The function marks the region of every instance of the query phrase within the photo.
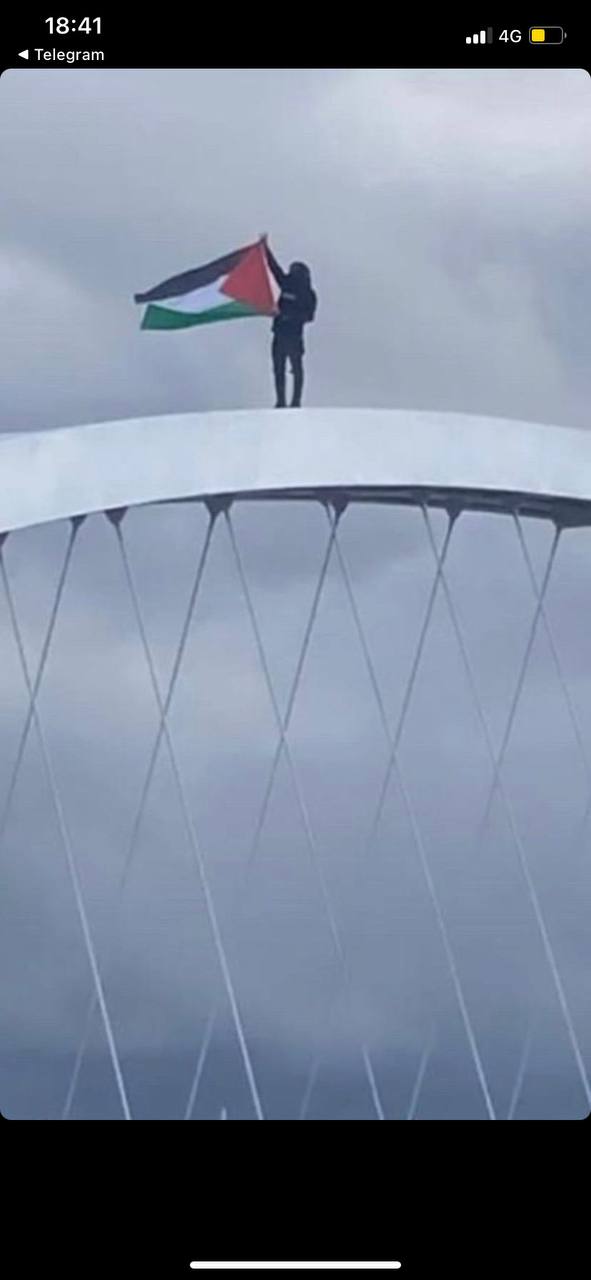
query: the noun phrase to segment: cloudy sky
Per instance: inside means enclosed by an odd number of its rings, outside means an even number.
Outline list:
[[[318,318],[307,339],[307,403],[457,410],[589,428],[590,162],[591,89],[585,72],[289,71],[5,72],[0,81],[1,157],[0,280],[4,297],[0,428],[20,431],[158,413],[271,404],[268,321],[169,334],[141,333],[132,294],[267,232],[279,259],[309,261],[319,298]],[[216,526],[170,718],[179,764],[208,865],[265,1115],[296,1118],[315,1057],[321,1059],[308,1114],[336,1118],[375,1116],[405,1117],[415,1093],[418,1118],[486,1117],[485,1102],[399,787],[391,787],[369,862],[360,863],[387,759],[384,730],[338,561],[332,555],[289,735],[319,857],[311,859],[289,769],[282,759],[239,921],[233,906],[278,736],[226,527]],[[585,619],[591,579],[588,532],[563,535],[547,603],[576,716],[574,729],[547,636],[539,631],[507,755],[507,790],[530,861],[569,1008],[565,1019],[498,792],[478,851],[474,840],[491,778],[490,760],[444,597],[439,596],[401,748],[404,778],[431,862],[494,1112],[519,1118],[582,1116],[589,1109],[566,1021],[591,1071],[588,971],[589,842],[576,835],[588,794],[591,712]],[[114,532],[101,516],[79,532],[40,697],[41,715],[80,871],[106,990],[132,1113],[141,1117],[183,1116],[211,1007],[219,1010],[193,1115],[247,1117],[254,1112],[165,748],[160,755],[123,905],[116,889],[159,718]],[[88,1006],[90,979],[34,727],[6,821],[2,910],[3,1044],[0,1105],[7,1116],[61,1115]],[[465,516],[449,543],[449,576],[494,745],[501,741],[535,604],[516,532],[510,520]],[[436,566],[420,513],[364,509],[346,513],[341,539],[391,731],[395,724]],[[280,707],[285,708],[329,530],[323,510],[277,506],[236,511],[234,521]],[[159,679],[166,687],[207,524],[201,508],[185,505],[129,514],[123,529]],[[3,554],[30,667],[38,662],[70,530],[62,525],[9,537]],[[120,1116],[121,1109],[100,1017],[95,1016],[70,1114],[77,1117]],[[2,594],[2,796],[6,794],[27,702],[7,603]],[[535,571],[541,576],[553,531],[532,521],[525,532]],[[332,941],[322,884],[326,885],[346,960]],[[446,523],[435,514],[432,531],[440,546]]]

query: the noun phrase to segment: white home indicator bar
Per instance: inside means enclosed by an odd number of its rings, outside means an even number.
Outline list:
[[[204,1262],[194,1261],[189,1264],[192,1269],[211,1270],[277,1270],[281,1269],[290,1270],[340,1270],[361,1271],[365,1270],[384,1271],[401,1268],[401,1263],[397,1261],[378,1262],[374,1261],[364,1262],[349,1262],[327,1261],[312,1262],[304,1261],[286,1261],[280,1262],[262,1261],[224,1262],[220,1261]]]

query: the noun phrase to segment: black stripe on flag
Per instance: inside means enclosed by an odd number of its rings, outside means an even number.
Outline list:
[[[139,303],[146,303],[153,302],[171,297],[178,297],[193,290],[212,283],[221,276],[225,275],[237,266],[244,254],[254,246],[247,246],[199,267],[182,273],[165,281],[145,292],[134,295],[134,302]]]

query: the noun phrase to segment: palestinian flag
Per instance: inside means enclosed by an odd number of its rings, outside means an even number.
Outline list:
[[[142,329],[174,329],[251,316],[275,315],[276,306],[264,248],[261,241],[172,278],[144,293],[134,295],[135,303],[148,303],[142,322]]]

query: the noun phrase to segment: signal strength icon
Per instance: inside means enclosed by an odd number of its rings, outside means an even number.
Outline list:
[[[480,30],[480,32],[475,33],[466,37],[466,44],[489,44],[493,42],[493,30],[490,26],[489,28]]]

